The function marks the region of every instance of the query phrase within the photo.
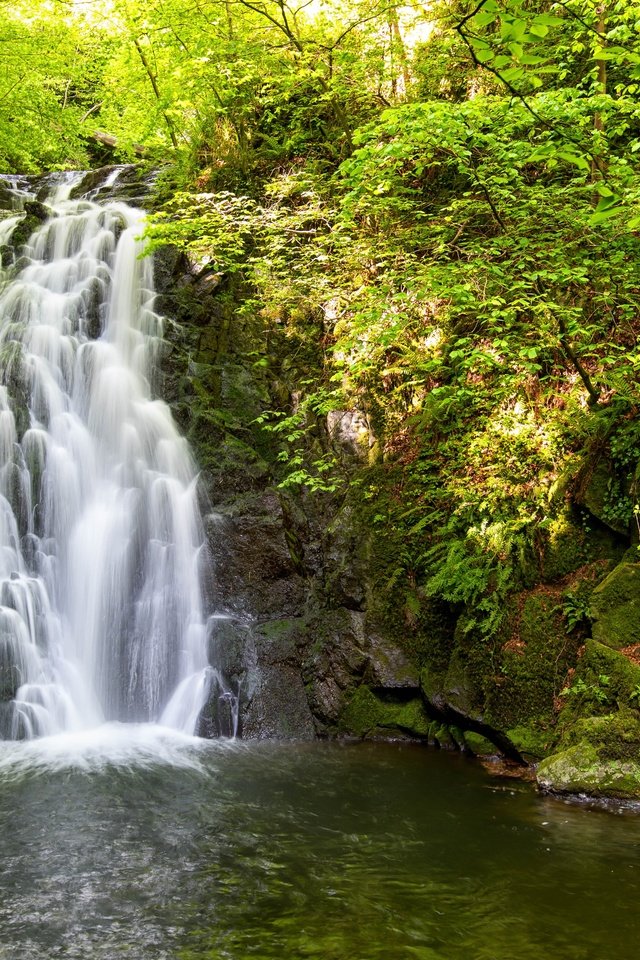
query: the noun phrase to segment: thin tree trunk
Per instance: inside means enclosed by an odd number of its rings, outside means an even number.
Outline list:
[[[596,59],[598,69],[597,82],[598,93],[605,95],[607,91],[607,68],[605,59]],[[606,33],[606,7],[603,2],[598,8],[598,19],[597,30],[600,46],[604,47],[606,43],[605,37]],[[591,178],[594,183],[603,172],[602,165],[595,156],[592,160]],[[594,130],[600,132],[604,132],[604,121],[600,111],[596,111],[594,115]]]
[[[396,8],[392,7],[389,11],[389,24],[392,37],[392,43],[394,40],[400,61],[405,95],[408,91],[411,81],[409,66],[406,48],[400,27]]]
[[[162,100],[158,85],[156,76],[152,69],[141,45],[138,39],[134,37],[133,42],[150,82],[155,96],[160,104]],[[173,147],[178,150],[178,143],[173,123],[166,112],[162,110],[162,115],[165,121]]]
[[[574,367],[581,379],[587,391],[589,398],[589,406],[594,406],[598,404],[600,397],[600,392],[594,385],[588,373],[584,367],[569,341],[568,338],[566,325],[563,318],[558,317],[558,321],[560,333],[560,342],[563,350],[567,358]]]

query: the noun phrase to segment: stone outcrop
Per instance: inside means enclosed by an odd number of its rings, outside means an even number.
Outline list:
[[[256,355],[266,357],[264,323],[238,309],[243,291],[187,262],[170,247],[155,256],[159,309],[167,315],[167,345],[158,387],[191,442],[202,470],[201,483],[207,538],[215,572],[211,586],[213,604],[218,613],[211,627],[211,654],[241,698],[241,734],[246,737],[314,738],[320,736],[398,737],[453,744],[443,722],[429,719],[417,669],[396,636],[371,616],[369,598],[377,589],[367,565],[368,533],[350,505],[335,497],[277,490],[272,468],[277,453],[272,439],[256,422],[264,411],[290,402],[295,385],[282,375],[288,344],[269,343],[269,366],[256,364]],[[359,412],[339,411],[327,418],[326,437],[345,461],[365,462],[371,438],[366,420]],[[358,702],[369,694],[377,705],[373,721],[364,723]]]
[[[566,740],[566,748],[554,754],[539,765],[537,771],[538,784],[545,790],[556,793],[586,794],[592,796],[606,798],[637,798],[640,794],[640,719],[635,711],[625,709],[600,717],[593,717],[577,722]]]

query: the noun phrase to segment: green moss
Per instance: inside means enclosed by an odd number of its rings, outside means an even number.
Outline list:
[[[444,681],[444,691],[448,703],[461,713],[472,716],[481,711],[482,699],[479,680],[482,675],[474,658],[470,656],[471,650],[458,646],[453,652]]]
[[[546,730],[554,723],[554,699],[558,694],[569,666],[573,664],[579,641],[566,634],[558,594],[536,591],[521,595],[516,602],[517,611],[511,618],[505,641],[495,653],[493,672],[485,678],[486,700],[485,720],[497,729],[506,730],[522,727],[531,730]],[[541,748],[536,742],[534,753]]]
[[[506,731],[508,738],[521,755],[528,760],[534,760],[539,759],[547,755],[553,739],[553,732],[549,725],[545,726],[537,726],[533,723],[530,725],[522,724]]]
[[[612,477],[612,467],[604,460],[600,460],[592,470],[582,492],[581,501],[591,514],[602,521],[611,524],[611,520],[607,519],[610,496],[610,485]],[[618,530],[621,526],[617,524],[612,528]],[[625,532],[627,525],[623,525],[621,532]]]
[[[559,517],[549,521],[543,531],[542,546],[542,571],[544,579],[549,582],[559,579],[573,572],[591,559],[590,544],[587,534],[570,516],[569,511],[564,510]]]
[[[546,788],[563,792],[586,792],[596,796],[627,797],[640,797],[640,716],[634,711],[626,709],[606,716],[587,718],[577,723],[566,735],[563,744],[564,749],[539,765],[537,775],[539,783]]]
[[[33,214],[28,213],[18,224],[11,235],[10,241],[10,245],[16,249],[26,244],[34,232],[42,226],[42,218]]]
[[[576,674],[585,678],[589,682],[595,682],[599,677],[608,676],[608,695],[611,701],[616,703],[620,706],[630,704],[640,686],[640,666],[633,663],[623,654],[604,645],[590,638],[585,645],[585,651]]]
[[[623,562],[618,564],[598,587],[593,592],[591,603],[591,614],[593,621],[593,637],[602,643],[618,649],[634,644],[640,643],[640,563]]]
[[[474,754],[478,756],[494,756],[500,752],[493,743],[481,735],[467,730],[464,734],[464,740],[466,748]]]
[[[428,739],[433,733],[432,723],[426,715],[421,699],[416,698],[404,703],[385,702],[379,698],[366,686],[360,686],[355,690],[339,719],[339,729],[341,733],[355,735],[365,738],[379,735],[390,736],[394,733],[412,736],[422,739]]]
[[[301,619],[292,619],[270,620],[259,625],[255,630],[263,639],[263,643],[267,643],[275,648],[279,648],[282,660],[285,654],[292,651],[301,628]]]
[[[441,749],[450,750],[455,750],[458,745],[449,728],[444,724],[439,724],[434,731],[435,742]]]
[[[597,750],[599,758],[603,760],[640,760],[640,715],[635,711],[626,708],[604,716],[586,718],[580,721],[566,734],[562,746],[568,748],[583,742],[589,743]]]
[[[585,793],[597,797],[634,799],[640,797],[640,763],[632,761],[608,760],[601,760],[596,749],[588,743],[582,743],[542,761],[537,771],[537,779],[540,786],[547,790],[566,793]]]

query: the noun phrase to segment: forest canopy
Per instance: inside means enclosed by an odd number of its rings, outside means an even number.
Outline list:
[[[630,131],[636,118],[635,97],[640,76],[637,2],[489,0],[402,4],[381,0],[302,0],[298,2],[230,0],[13,0],[4,3],[0,34],[0,139],[4,168],[23,170],[85,164],[91,160],[92,137],[101,132],[115,138],[120,159],[141,155],[198,167],[231,162],[245,174],[258,163],[281,162],[304,156],[335,164],[353,153],[355,131],[398,104],[440,100],[458,102],[499,95],[522,104],[538,124],[537,158],[603,168],[612,141]]]

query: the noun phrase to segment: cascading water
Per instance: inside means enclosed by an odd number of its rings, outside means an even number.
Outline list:
[[[122,203],[68,199],[73,177],[58,183],[47,200],[52,215],[30,237],[0,294],[0,733],[4,739],[26,739],[96,727],[106,721],[156,722],[189,734],[196,732],[201,712],[221,678],[207,662],[206,619],[201,590],[204,538],[197,502],[195,468],[186,441],[179,436],[166,404],[152,398],[149,380],[161,341],[162,319],[154,312],[152,261],[140,256],[144,214]],[[7,243],[22,214],[0,222],[0,243]]]

